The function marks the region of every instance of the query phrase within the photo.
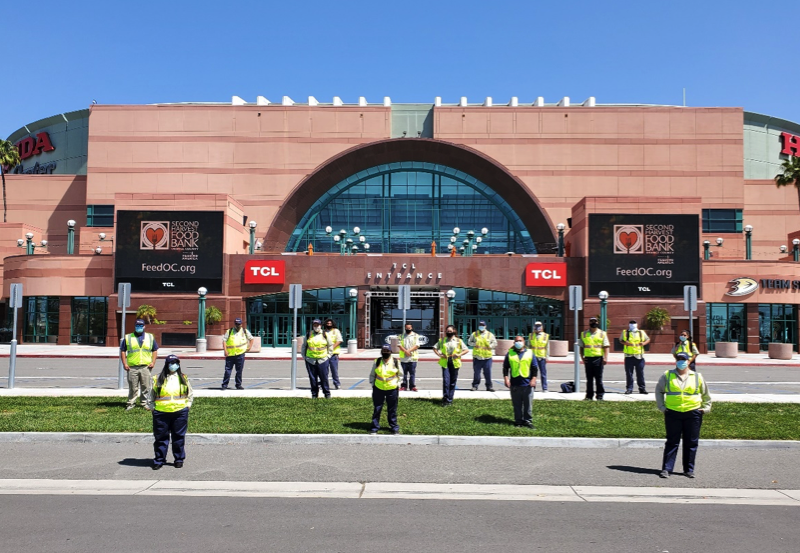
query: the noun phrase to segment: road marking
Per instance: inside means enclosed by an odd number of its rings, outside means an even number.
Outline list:
[[[0,479],[0,494],[156,496],[231,497],[293,498],[434,500],[531,501],[626,503],[698,504],[707,505],[713,504],[767,506],[800,506],[800,490],[702,488],[629,487],[461,484],[358,482],[245,482],[166,480],[78,480]]]

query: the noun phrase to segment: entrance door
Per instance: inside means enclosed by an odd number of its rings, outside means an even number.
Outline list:
[[[370,314],[371,326],[370,330],[372,347],[379,347],[387,341],[388,336],[401,335],[403,331],[403,311],[397,308],[397,295],[373,296],[370,303]],[[416,295],[412,291],[411,300],[411,309],[406,311],[406,321],[412,324],[416,332],[427,339],[427,342],[421,345],[422,349],[433,347],[438,339],[439,331],[438,325],[439,315],[439,295],[423,296]]]

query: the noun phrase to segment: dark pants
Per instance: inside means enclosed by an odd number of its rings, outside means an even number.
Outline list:
[[[475,388],[479,387],[481,380],[481,375],[482,373],[486,383],[487,391],[493,388],[491,377],[492,359],[489,359],[473,359],[473,368],[474,374],[473,376],[472,387]]]
[[[443,403],[452,403],[457,383],[459,369],[454,368],[453,361],[452,359],[448,359],[447,368],[442,368],[443,386]]]
[[[235,365],[236,372],[235,377],[235,384],[237,388],[242,387],[242,376],[245,358],[245,354],[244,353],[234,356],[227,356],[225,359],[225,370],[222,383],[222,388],[227,388],[229,384],[232,369]]]
[[[644,373],[645,360],[626,356],[624,359],[625,372],[626,376],[626,391],[632,393],[634,381],[634,373],[635,371],[637,385],[640,392],[646,391],[646,387]]]
[[[307,360],[305,361],[311,389],[312,398],[317,398],[319,393],[319,388],[321,387],[324,395],[327,399],[331,396],[328,378],[329,361],[325,360],[318,363]]]
[[[398,389],[388,390],[382,390],[373,385],[372,396],[374,409],[372,419],[372,425],[371,430],[376,431],[380,429],[380,419],[384,402],[387,404],[387,418],[390,429],[394,432],[400,430],[397,421],[397,410],[399,393]]]
[[[172,443],[172,450],[175,463],[185,461],[185,453],[184,444],[188,425],[189,407],[173,412],[162,412],[155,410],[153,411],[154,459],[154,464],[159,466],[165,464],[171,437]]]
[[[515,425],[523,425],[532,423],[532,402],[534,394],[533,388],[529,385],[525,386],[511,386],[510,391],[514,413]]]
[[[668,409],[665,413],[666,441],[663,457],[662,469],[672,473],[676,459],[681,438],[683,440],[682,459],[684,472],[694,472],[695,462],[703,416],[699,410],[684,412],[673,411]]]
[[[339,364],[339,354],[333,354],[329,360],[329,364],[331,379],[337,389],[341,384],[339,378],[338,368]]]
[[[541,384],[541,388],[544,392],[548,390],[547,375],[547,358],[542,358],[534,357],[534,363],[537,365],[540,377]]]
[[[598,400],[603,399],[605,391],[603,384],[603,356],[597,357],[585,357],[585,371],[587,384],[586,391],[586,398],[590,399],[594,398],[596,386],[596,396]]]
[[[400,362],[403,370],[403,381],[402,386],[409,389],[415,387],[416,372],[417,362]]]

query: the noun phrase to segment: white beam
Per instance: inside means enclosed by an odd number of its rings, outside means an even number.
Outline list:
[[[333,99],[333,105],[336,106],[343,106],[343,103],[340,97],[336,96]]]
[[[434,106],[439,107],[442,105],[442,98],[438,96],[436,98],[435,96]]]
[[[492,97],[486,97],[486,98],[483,105],[489,107],[491,107],[493,104]]]
[[[358,104],[360,107],[364,107],[367,106],[367,101],[365,97],[359,97]]]
[[[294,105],[295,102],[289,97],[287,96],[283,96],[282,101],[282,105],[285,106],[289,106]]]
[[[257,105],[262,105],[267,106],[265,105],[270,105],[271,102],[263,96],[257,96]]]
[[[537,97],[533,104],[533,106],[538,107],[543,107],[545,103],[545,102],[544,98],[540,96],[541,97]]]
[[[308,99],[308,105],[311,106],[315,106],[319,105],[319,104],[318,100],[314,97],[313,96],[309,96]]]
[[[460,99],[459,106],[464,107],[468,106],[467,105],[467,97],[461,97]]]
[[[245,100],[238,96],[232,96],[232,102],[231,100],[232,105],[245,105],[247,102]]]
[[[569,107],[570,105],[570,98],[565,96],[558,102],[557,106],[564,107]]]
[[[596,105],[596,100],[594,96],[590,97],[582,103],[582,106],[589,107],[595,107]]]
[[[388,97],[384,97],[383,102],[384,107],[390,107],[392,104],[390,97],[386,96]]]
[[[512,107],[518,107],[518,97],[511,97],[511,99],[508,105]]]

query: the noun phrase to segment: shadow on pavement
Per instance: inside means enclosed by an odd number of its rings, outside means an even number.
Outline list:
[[[117,463],[124,466],[143,467],[151,467],[154,461],[151,459],[126,458]]]
[[[623,472],[642,474],[650,474],[657,475],[660,473],[660,469],[653,469],[641,467],[615,465],[611,465],[606,468]]]

